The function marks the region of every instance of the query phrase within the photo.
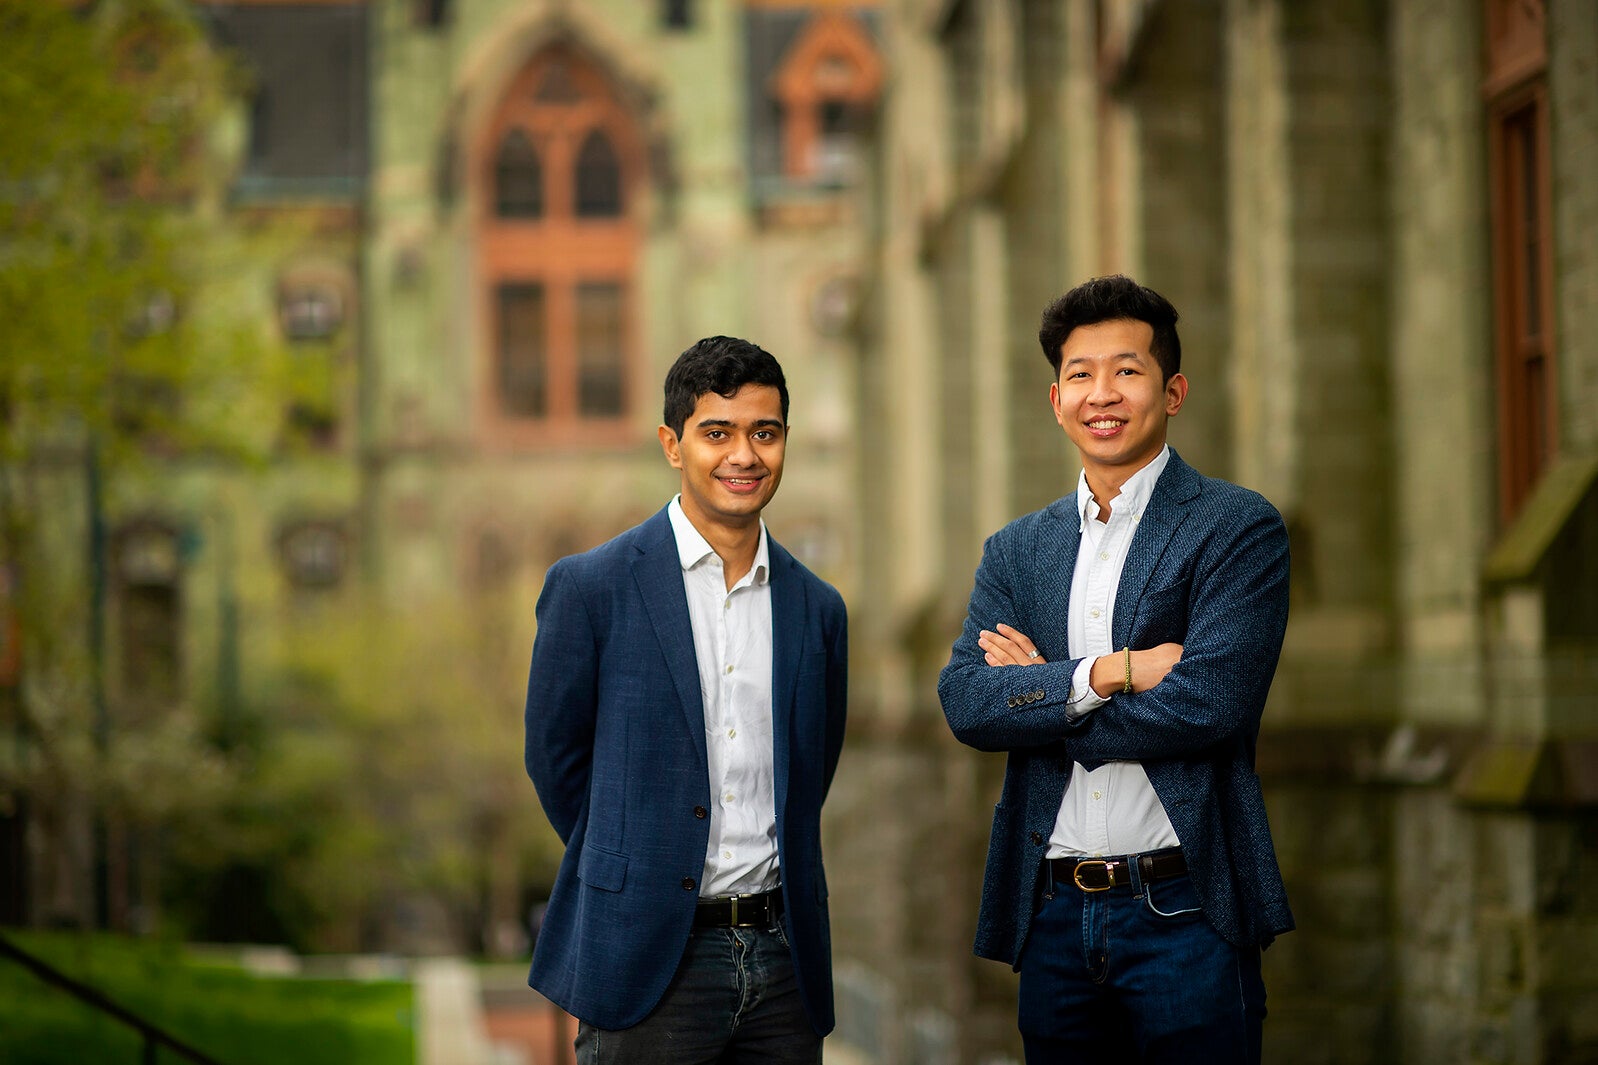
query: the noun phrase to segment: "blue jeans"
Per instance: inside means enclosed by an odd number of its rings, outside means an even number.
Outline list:
[[[1265,998],[1258,948],[1240,949],[1225,941],[1204,917],[1188,875],[1143,884],[1133,865],[1133,884],[1085,893],[1069,881],[1046,887],[1020,961],[1019,1024],[1028,1065],[1104,1061],[1155,1063],[1259,1065]]]
[[[604,1030],[580,1022],[575,1044],[578,1065],[820,1065],[821,1040],[806,1015],[795,976],[787,939],[781,929],[709,928],[694,930],[671,984],[653,1011],[639,1024],[623,1030]]]

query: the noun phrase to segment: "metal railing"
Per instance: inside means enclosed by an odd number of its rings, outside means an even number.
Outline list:
[[[196,1065],[223,1065],[219,1061],[179,1039],[163,1029],[113,1002],[100,992],[72,978],[16,944],[0,933],[0,956],[9,957],[42,981],[68,993],[87,1005],[139,1033],[143,1040],[142,1065],[156,1065],[158,1050],[165,1049]]]

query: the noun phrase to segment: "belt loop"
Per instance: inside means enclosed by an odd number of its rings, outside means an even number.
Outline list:
[[[1044,900],[1053,900],[1055,896],[1054,864],[1052,859],[1045,858],[1042,863],[1045,875],[1045,890],[1043,896]]]
[[[1128,858],[1127,865],[1130,872],[1134,898],[1141,898],[1145,893],[1146,878],[1152,873],[1152,859],[1146,855],[1133,855]]]

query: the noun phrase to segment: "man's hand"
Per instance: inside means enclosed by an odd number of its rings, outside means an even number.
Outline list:
[[[989,666],[1030,665],[1044,664],[1047,660],[1040,654],[1031,639],[1010,625],[1001,622],[992,630],[981,630],[978,643],[985,653],[985,661]],[[1183,645],[1175,643],[1167,643],[1143,650],[1134,650],[1130,653],[1132,692],[1145,691],[1157,685],[1182,657]],[[1123,650],[1098,657],[1090,672],[1090,685],[1102,698],[1123,692],[1126,681],[1127,654]]]
[[[1132,650],[1130,654],[1132,692],[1140,692],[1153,688],[1164,678],[1181,658],[1183,645],[1175,643],[1167,643],[1143,650]],[[1089,684],[1097,694],[1106,698],[1123,692],[1126,681],[1127,653],[1123,651],[1098,657],[1091,669]]]
[[[978,645],[985,651],[985,661],[990,666],[1023,665],[1036,665],[1047,663],[1030,639],[1008,624],[1000,623],[996,627],[997,631],[983,630],[979,633]]]

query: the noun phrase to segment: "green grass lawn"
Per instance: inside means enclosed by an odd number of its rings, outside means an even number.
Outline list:
[[[102,935],[24,932],[0,929],[14,943],[225,1065],[410,1065],[414,1060],[413,990],[407,982],[262,977],[187,955],[180,946]],[[8,957],[0,956],[0,1061],[10,1065],[139,1065],[143,1042],[137,1034],[34,975]],[[156,1059],[163,1065],[185,1060],[165,1050]]]

